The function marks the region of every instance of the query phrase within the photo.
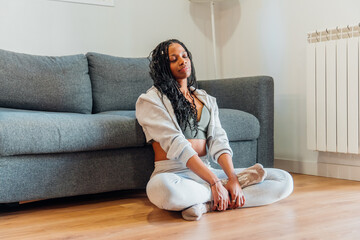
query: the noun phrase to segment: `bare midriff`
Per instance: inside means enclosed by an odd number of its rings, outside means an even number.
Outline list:
[[[206,155],[206,139],[188,139],[188,140],[191,144],[193,149],[197,152],[199,157]],[[162,148],[158,142],[153,142],[152,145],[154,150],[155,156],[155,161],[157,161],[168,160],[167,155],[167,154]]]

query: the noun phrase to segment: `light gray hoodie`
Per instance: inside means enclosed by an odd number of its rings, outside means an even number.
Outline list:
[[[144,132],[148,143],[154,141],[159,142],[161,147],[167,154],[167,159],[178,160],[186,165],[187,161],[197,152],[192,147],[190,142],[184,136],[178,123],[172,106],[170,101],[165,95],[161,98],[161,94],[153,85],[146,93],[140,95],[136,103],[136,117]],[[210,121],[207,134],[207,151],[211,160],[216,162],[221,154],[226,153],[233,155],[225,130],[221,126],[218,108],[215,98],[209,95],[203,90],[197,89],[194,93],[199,100],[210,110]]]

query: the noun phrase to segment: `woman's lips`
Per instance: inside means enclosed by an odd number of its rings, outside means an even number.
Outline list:
[[[178,71],[182,72],[187,72],[189,69],[189,67],[184,67]]]

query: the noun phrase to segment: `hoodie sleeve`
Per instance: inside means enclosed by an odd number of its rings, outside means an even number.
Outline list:
[[[192,148],[192,147],[190,142],[186,139],[181,130],[177,129],[169,113],[166,108],[162,102],[160,98],[152,98],[146,94],[142,94],[138,99],[136,103],[136,117],[139,123],[142,127],[146,137],[147,142],[153,140],[160,143],[160,145],[167,154],[167,159],[174,159],[178,160],[182,162],[186,165],[187,161],[194,155],[198,153]]]
[[[222,154],[226,153],[230,154],[231,158],[233,156],[233,152],[229,144],[229,141],[226,133],[224,129],[222,128],[219,117],[219,112],[217,104],[215,98],[212,98],[212,108],[213,112],[212,117],[214,118],[212,135],[208,140],[208,147],[209,153],[212,159],[217,163],[219,158]]]

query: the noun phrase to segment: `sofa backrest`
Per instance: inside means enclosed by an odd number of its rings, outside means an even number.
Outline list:
[[[29,110],[38,110],[60,112],[91,113],[92,109],[92,97],[91,84],[88,72],[88,67],[87,58],[82,54],[70,56],[54,57],[32,55],[0,50],[0,107],[24,109]]]
[[[153,82],[149,74],[149,62],[147,58],[124,58],[91,52],[86,54],[88,59],[90,76],[92,84],[93,96],[93,113],[116,110],[134,110],[136,101],[140,94],[143,93],[153,85]]]

